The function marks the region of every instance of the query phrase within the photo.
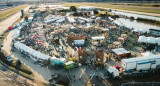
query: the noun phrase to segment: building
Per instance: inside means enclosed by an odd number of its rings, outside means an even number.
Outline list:
[[[155,36],[160,36],[160,30],[156,29],[149,29],[149,33]]]

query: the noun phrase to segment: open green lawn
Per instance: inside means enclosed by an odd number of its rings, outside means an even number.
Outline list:
[[[106,8],[117,9],[124,10],[133,11],[142,12],[151,13],[155,13],[160,14],[160,7],[155,7],[147,6],[143,5],[145,6],[141,5],[142,6],[134,5],[127,5],[115,4],[117,5],[110,3],[66,3],[62,5],[69,7],[72,6],[80,7],[78,6],[90,6],[101,7]]]

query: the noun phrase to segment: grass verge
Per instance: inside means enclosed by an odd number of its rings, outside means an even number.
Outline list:
[[[0,13],[0,21],[1,21],[16,13],[20,11],[20,10],[25,8],[29,5],[22,5],[11,9],[9,9],[5,11]]]
[[[15,72],[21,75],[26,78],[31,79],[29,80],[33,80],[34,75],[32,74],[30,75],[24,72],[18,70],[13,67],[9,67],[10,70]]]
[[[14,58],[12,63],[7,61],[7,60],[3,53],[0,52],[0,59],[2,62],[1,63],[8,68],[13,71],[23,76],[24,77],[29,78],[27,79],[33,80],[34,78],[33,79],[34,75],[33,72],[25,65],[22,63],[21,65],[17,64],[15,59]]]

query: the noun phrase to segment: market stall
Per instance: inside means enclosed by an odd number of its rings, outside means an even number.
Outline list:
[[[117,59],[119,57],[120,58],[125,58],[125,57],[129,58],[131,56],[131,52],[126,50],[123,48],[118,48],[116,49],[112,49],[114,55]]]
[[[121,44],[122,43],[118,41],[114,41],[116,42],[113,42],[113,47],[116,48],[120,48]]]

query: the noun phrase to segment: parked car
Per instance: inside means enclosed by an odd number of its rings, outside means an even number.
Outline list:
[[[55,79],[59,78],[59,74],[54,73],[51,75],[53,79]]]

